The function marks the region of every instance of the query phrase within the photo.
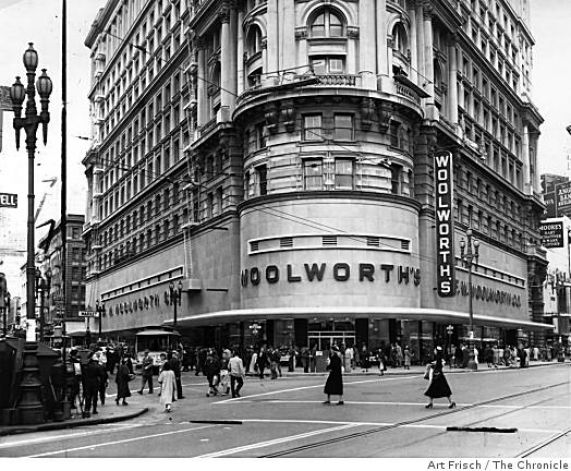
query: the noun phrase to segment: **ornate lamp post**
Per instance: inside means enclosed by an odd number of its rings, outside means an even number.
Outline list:
[[[176,328],[177,324],[177,303],[180,307],[182,298],[182,290],[183,288],[182,281],[179,280],[176,290],[174,283],[171,281],[169,285],[170,296],[171,302],[174,306],[174,323],[173,323]]]
[[[473,304],[472,271],[473,263],[477,263],[479,255],[479,240],[472,240],[473,232],[470,227],[466,232],[467,242],[463,239],[460,241],[461,257],[465,268],[468,268],[469,301],[469,333],[468,348],[469,354],[468,369],[477,370],[477,365],[475,361],[474,342]]]
[[[102,330],[102,319],[103,315],[105,312],[105,308],[104,303],[99,301],[100,300],[96,300],[96,309],[98,320],[98,336],[99,340],[101,340]]]
[[[18,76],[10,91],[10,95],[15,115],[13,125],[16,132],[16,148],[20,148],[20,131],[24,129],[26,136],[26,146],[28,157],[28,206],[27,229],[26,295],[27,305],[26,316],[27,320],[26,341],[24,352],[24,362],[22,382],[20,386],[22,393],[18,407],[21,424],[37,424],[44,422],[44,412],[41,400],[41,383],[39,377],[37,354],[35,306],[35,275],[34,256],[35,252],[34,229],[34,161],[36,146],[36,135],[39,125],[42,125],[43,143],[47,143],[47,133],[50,116],[48,110],[49,97],[53,88],[51,79],[46,75],[46,69],[42,69],[42,73],[34,86],[38,61],[38,55],[33,47],[33,43],[29,43],[29,48],[24,52],[23,60],[27,76],[27,88],[23,85]],[[36,88],[40,97],[41,111],[38,115],[35,98]],[[22,118],[22,107],[27,95],[25,114]]]

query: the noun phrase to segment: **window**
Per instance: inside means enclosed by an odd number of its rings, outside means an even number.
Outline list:
[[[262,195],[266,195],[267,193],[267,167],[266,165],[263,165],[256,167],[256,170],[259,187],[259,194]]]
[[[336,114],[334,117],[334,139],[339,140],[350,141],[354,140],[353,116],[348,114]]]
[[[402,23],[397,23],[394,27],[392,32],[393,42],[393,49],[398,51],[402,54],[406,56],[408,47],[408,41],[406,31]]]
[[[303,164],[304,164],[304,188],[307,190],[323,190],[323,165],[321,160],[305,160]]]
[[[304,116],[303,127],[303,141],[319,141],[323,140],[322,131],[322,117],[319,113],[314,115],[308,115]]]
[[[343,34],[343,23],[340,16],[339,16],[330,9],[328,8],[320,11],[311,24],[310,29],[312,37],[341,37]]]
[[[390,168],[391,170],[391,193],[396,194],[400,194],[401,186],[402,166],[395,164],[391,164]]]
[[[343,190],[344,189],[353,190],[353,159],[335,159],[335,188]]]
[[[340,74],[344,73],[344,65],[345,61],[344,57],[340,56],[333,56],[329,57],[315,57],[311,58],[311,65],[313,70],[315,74],[319,75],[330,74]]]

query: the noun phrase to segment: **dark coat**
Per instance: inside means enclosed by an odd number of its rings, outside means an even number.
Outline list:
[[[217,356],[213,355],[208,355],[207,359],[206,360],[205,369],[206,375],[211,376],[219,375],[220,373],[220,362]]]
[[[432,379],[424,395],[431,398],[437,398],[448,397],[452,395],[451,390],[445,377],[443,371],[442,363],[442,359],[437,356],[437,359],[433,369]]]
[[[169,361],[171,368],[172,369],[174,373],[176,378],[180,378],[181,376],[181,363],[179,359],[173,356]]]
[[[334,354],[330,358],[330,364],[326,367],[330,372],[325,385],[324,389],[324,393],[330,395],[343,395],[342,367],[341,360],[338,355]]]
[[[129,389],[129,378],[130,372],[128,366],[124,365],[120,365],[116,376],[117,390],[117,398],[124,398],[132,396]]]
[[[97,361],[91,360],[88,364],[83,367],[82,372],[83,372],[82,376],[84,388],[87,390],[98,390],[99,384],[101,380],[101,375],[98,363]]]

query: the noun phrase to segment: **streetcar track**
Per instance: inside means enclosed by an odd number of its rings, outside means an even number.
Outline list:
[[[297,452],[329,445],[353,439],[386,431],[440,417],[468,410],[492,403],[507,400],[566,385],[568,385],[567,381],[540,387],[534,389],[516,393],[487,400],[467,406],[452,409],[444,411],[425,417],[399,422],[386,426],[377,427],[372,429],[359,432],[355,432],[337,437],[322,440],[314,443],[306,444],[280,451],[261,455],[260,458],[276,458],[286,456]]]
[[[540,450],[562,438],[570,433],[571,433],[571,428],[568,429],[553,436],[536,445],[525,450],[516,455],[515,458],[526,458]]]

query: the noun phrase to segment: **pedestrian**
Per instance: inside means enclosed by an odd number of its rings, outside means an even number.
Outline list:
[[[368,372],[369,364],[369,353],[367,349],[366,345],[363,345],[361,352],[361,362],[362,372]]]
[[[344,405],[343,395],[342,367],[339,348],[335,345],[334,345],[331,350],[329,361],[326,369],[330,371],[324,388],[324,392],[327,396],[327,400],[322,403],[325,404],[330,404],[330,395],[339,395],[339,400],[338,405]]]
[[[262,348],[261,346],[260,352],[257,358],[257,363],[259,375],[262,380],[264,377],[264,369],[267,367],[268,363],[268,354],[263,346]]]
[[[178,351],[173,351],[171,358],[169,361],[172,370],[175,376],[176,385],[177,399],[183,399],[185,398],[183,394],[182,386],[181,369],[181,364]]]
[[[220,374],[220,362],[216,354],[215,350],[213,348],[209,349],[206,357],[204,370],[206,374],[208,382],[209,388],[207,393],[207,397],[218,394],[218,386]]]
[[[486,363],[487,363],[487,367],[490,368],[493,366],[495,367],[494,360],[494,353],[492,347],[488,344],[485,349],[484,351],[484,355]]]
[[[83,374],[82,374],[85,405],[82,415],[83,418],[90,418],[90,411],[92,408],[93,414],[98,414],[97,409],[97,403],[100,377],[99,366],[97,358],[94,354],[83,368]]]
[[[382,377],[387,369],[387,360],[384,352],[382,348],[379,348],[377,353],[377,357],[379,364],[379,373]]]
[[[106,394],[106,390],[109,384],[109,378],[107,370],[107,364],[100,362],[98,363],[99,373],[99,396],[101,405],[105,405]]]
[[[397,343],[395,346],[396,366],[400,368],[403,364],[403,351],[401,346]]]
[[[345,373],[351,373],[353,364],[354,354],[352,346],[350,346],[345,349],[344,358],[344,363]]]
[[[269,356],[270,361],[271,377],[272,380],[278,378],[278,368],[281,356],[278,349],[272,349],[270,346],[269,351],[270,351]]]
[[[257,373],[258,363],[257,365],[258,359],[258,354],[257,350],[254,350],[251,356],[249,366],[249,372],[255,375]]]
[[[118,406],[119,402],[122,398],[122,405],[127,406],[128,404],[126,398],[130,397],[131,395],[129,387],[129,382],[132,378],[131,374],[127,365],[127,359],[123,358],[120,363],[115,380],[117,384],[117,395],[115,401]]]
[[[153,359],[150,357],[148,348],[144,352],[144,356],[142,362],[142,375],[141,386],[138,392],[141,396],[143,394],[143,390],[148,382],[149,394],[153,394]]]
[[[308,373],[309,371],[310,355],[310,351],[308,347],[303,347],[301,351],[301,359],[304,373]]]
[[[243,363],[236,350],[235,350],[232,357],[229,361],[230,380],[232,395],[233,398],[240,397],[240,391],[243,386],[244,382],[245,372],[244,368]]]
[[[412,356],[413,356],[412,352],[408,346],[405,346],[405,348],[402,354],[404,359],[404,369],[406,370],[410,370],[410,368],[412,361]]]
[[[228,395],[230,392],[230,381],[229,362],[232,356],[232,355],[229,349],[225,349],[222,353],[221,365],[220,374],[220,386],[222,391],[222,395]]]
[[[176,389],[177,388],[175,375],[171,368],[170,362],[165,362],[163,369],[159,375],[158,382],[161,386],[161,393],[159,403],[165,406],[165,412],[171,412],[171,407]]]
[[[449,400],[449,408],[453,408],[456,407],[456,403],[451,400],[452,393],[443,372],[443,367],[445,362],[442,347],[437,346],[435,350],[435,361],[430,366],[428,371],[429,375],[429,385],[424,395],[430,398],[430,402],[424,407],[429,408],[433,408],[433,399],[445,397]]]
[[[294,372],[295,370],[295,366],[296,352],[293,346],[292,345],[289,349],[288,368],[288,372]]]
[[[527,354],[525,350],[522,345],[520,345],[517,352],[519,360],[520,366],[520,368],[525,368],[526,364],[526,358]]]
[[[71,408],[77,409],[76,402],[79,403],[81,409],[81,403],[80,392],[82,381],[82,366],[80,360],[78,356],[78,351],[74,349],[70,353],[70,361],[73,367],[73,378],[71,388]]]
[[[316,343],[314,343],[311,349],[310,356],[310,372],[315,373],[316,371],[317,355],[317,351],[318,347]]]

